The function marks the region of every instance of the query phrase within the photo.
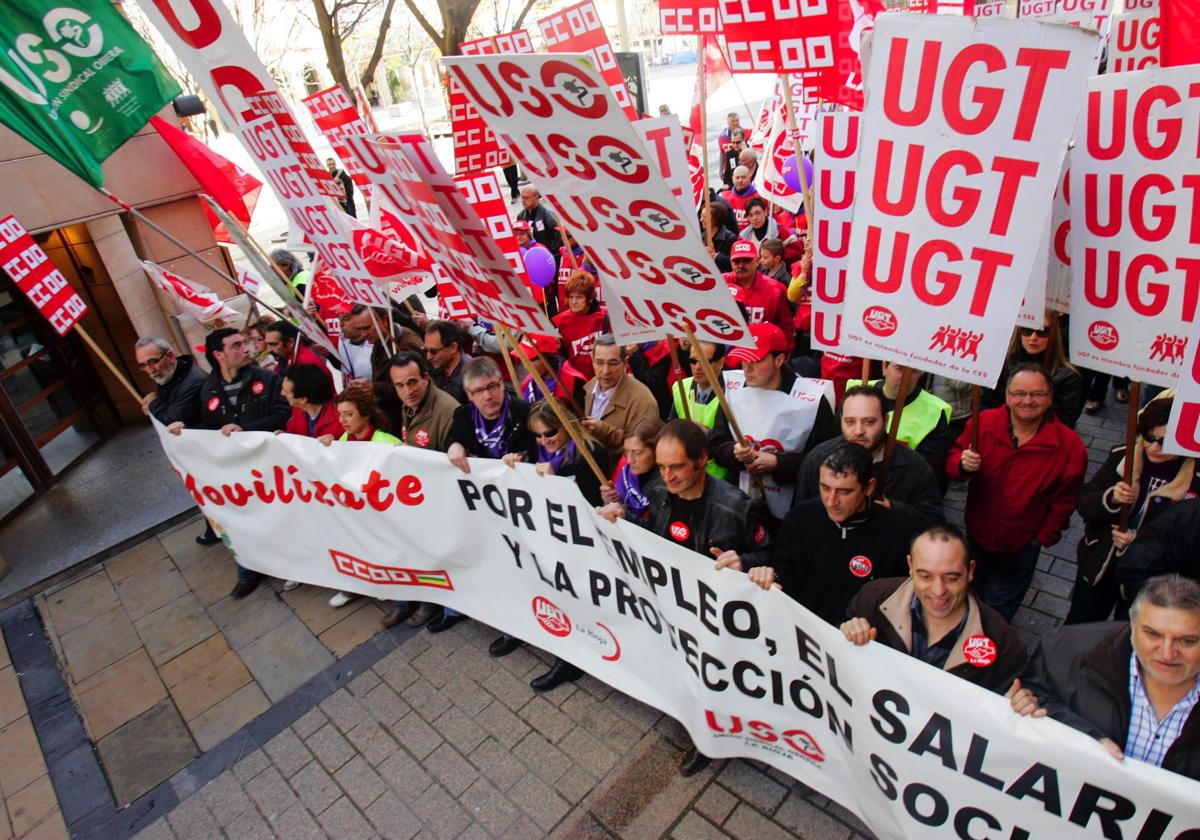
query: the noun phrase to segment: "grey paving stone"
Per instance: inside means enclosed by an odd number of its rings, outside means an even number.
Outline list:
[[[366,808],[387,790],[387,786],[367,761],[361,756],[356,756],[333,774],[335,780],[360,809]]]
[[[754,840],[783,840],[793,837],[788,831],[770,820],[743,802],[741,802],[723,826],[734,838],[754,838]]]
[[[513,785],[507,794],[511,801],[544,830],[549,831],[571,810],[569,804],[548,785],[532,773],[528,773]]]
[[[674,829],[671,836],[675,840],[719,840],[730,837],[694,811],[689,811]]]
[[[263,749],[274,765],[285,778],[289,778],[312,760],[312,755],[297,734],[290,729],[285,728],[264,745]]]
[[[224,828],[245,812],[254,810],[254,806],[245,791],[243,784],[232,770],[227,770],[202,787],[199,792],[218,822]]]
[[[290,619],[296,620],[290,607],[282,601],[270,587],[261,586],[244,599],[224,598],[209,607],[208,614],[225,636],[231,648],[239,650]]]
[[[506,790],[526,772],[524,765],[513,756],[511,751],[490,737],[482,743],[467,757],[480,771],[487,778],[501,790]]]
[[[738,801],[736,796],[718,784],[712,783],[704,791],[698,799],[695,806],[696,810],[718,825],[722,824],[736,806]]]
[[[315,706],[293,723],[291,729],[302,739],[306,739],[321,728],[330,719],[320,710],[319,706]]]
[[[376,800],[371,806],[367,808],[365,814],[382,836],[388,840],[408,840],[421,831],[423,826],[411,809],[396,797],[385,795]]]
[[[514,748],[513,754],[544,781],[551,784],[563,775],[573,763],[572,759],[537,733],[532,731]]]
[[[371,827],[349,798],[343,797],[318,816],[318,821],[328,836],[336,838],[366,838],[374,835]]]
[[[533,696],[533,692],[526,681],[520,680],[504,670],[494,669],[481,683],[482,687],[502,702],[512,711],[519,711]]]
[[[174,840],[175,836],[169,825],[166,817],[164,816],[155,821],[134,836],[133,840]]]
[[[658,720],[664,716],[662,712],[620,692],[614,690],[605,701],[605,707],[636,728],[645,730],[655,725]]]
[[[171,700],[165,700],[100,740],[96,747],[118,804],[123,807],[188,765],[198,753],[195,743]]]
[[[398,746],[393,738],[373,718],[366,718],[347,733],[346,737],[357,750],[373,766],[378,766],[397,750]]]
[[[387,728],[403,746],[418,759],[423,759],[431,753],[442,743],[442,737],[419,715],[414,710],[404,717],[395,724]]]
[[[333,724],[328,723],[305,741],[306,745],[328,771],[335,771],[352,758],[355,754],[354,748],[336,728]]]
[[[258,811],[253,808],[238,815],[236,819],[224,829],[231,840],[275,840],[276,836],[290,838],[297,837],[302,838],[311,836],[298,831],[289,831],[285,833],[281,827],[278,835],[261,815]],[[293,806],[284,816],[292,812],[304,812],[299,806]],[[281,825],[281,820],[277,820],[275,825]]]
[[[243,661],[272,702],[278,702],[334,661],[332,654],[299,619],[292,616],[289,611],[290,618],[270,629],[238,651]]]
[[[576,763],[598,776],[603,776],[617,763],[618,755],[603,744],[592,734],[580,727],[576,727],[558,743],[558,747]]]
[[[597,779],[577,764],[575,764],[562,776],[554,782],[554,787],[567,801],[573,805],[580,803],[596,787]]]
[[[408,804],[418,817],[434,835],[442,840],[450,840],[459,836],[471,823],[470,817],[457,801],[438,785],[432,784],[419,798]]]
[[[507,800],[497,788],[484,779],[478,779],[460,796],[460,802],[471,816],[491,835],[499,835],[513,824],[521,814],[517,807]]]
[[[395,723],[408,713],[411,709],[389,685],[382,684],[377,686],[360,699],[361,704],[370,716],[385,726]]]
[[[342,795],[342,791],[319,762],[310,762],[302,769],[289,779],[289,783],[306,809],[312,813],[321,813]]]
[[[526,703],[519,712],[519,716],[551,743],[557,743],[575,727],[574,722],[549,701],[541,696],[535,696]]]
[[[420,678],[420,674],[411,664],[410,657],[406,655],[409,647],[414,642],[410,640],[375,664],[372,669],[385,682],[394,690],[399,692]]]
[[[433,783],[433,779],[416,760],[403,750],[399,750],[376,768],[382,779],[405,801],[414,800]]]
[[[432,723],[434,728],[453,746],[462,753],[469,753],[488,737],[488,732],[478,725],[477,721],[457,707],[451,707]]]
[[[718,781],[741,799],[766,813],[771,813],[785,798],[787,790],[781,785],[742,760],[729,760],[718,776]]]
[[[298,837],[304,840],[316,840],[327,836],[308,811],[302,805],[295,805],[286,811],[273,823],[278,836],[284,840],[293,840]]]
[[[498,742],[508,749],[512,748],[531,731],[531,728],[499,700],[495,700],[475,716],[476,721]]]
[[[362,707],[357,700],[345,687],[335,692],[320,703],[319,707],[342,732],[346,733],[367,717],[367,712]]]
[[[445,695],[457,709],[468,715],[475,715],[493,701],[493,697],[473,679],[465,673],[455,671],[443,690]],[[485,665],[485,669],[473,672],[476,675],[486,673],[489,668]]]
[[[436,645],[412,660],[412,664],[425,680],[438,689],[444,688],[455,671],[455,667],[451,665],[446,651],[440,645]]]
[[[364,696],[381,683],[380,677],[369,668],[351,680],[346,687],[352,695],[361,700]]]
[[[784,827],[804,837],[818,837],[833,840],[843,840],[852,834],[850,828],[796,793],[791,793],[775,814],[775,820]]]
[[[435,720],[451,706],[451,702],[442,691],[423,678],[419,678],[400,692],[401,697],[418,713],[427,721],[431,722]]]
[[[246,792],[269,822],[272,821],[298,802],[296,797],[280,773],[273,767],[269,767],[246,783]]]
[[[504,840],[527,840],[531,838],[540,836],[542,832],[527,816],[521,815],[516,822],[511,825],[501,836]]]
[[[220,829],[216,820],[209,811],[201,797],[193,796],[184,801],[167,815],[167,820],[179,840],[198,840],[219,835]]]

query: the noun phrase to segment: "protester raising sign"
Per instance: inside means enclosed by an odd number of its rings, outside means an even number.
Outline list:
[[[832,352],[840,352],[840,331],[847,273],[851,225],[857,184],[856,174],[860,146],[861,118],[859,114],[844,111],[820,114],[817,122],[816,151],[813,168],[813,201],[816,230],[812,240],[811,341],[813,347]]]
[[[8,276],[29,299],[60,336],[66,334],[86,314],[87,306],[41,248],[12,214],[0,220],[0,265]]]
[[[593,0],[584,0],[537,21],[546,50],[555,53],[586,53],[601,73],[613,96],[624,112],[629,121],[639,119],[622,74]]]
[[[617,340],[630,344],[694,330],[701,339],[732,344],[750,344],[748,329],[719,272],[632,126],[626,119],[601,76],[584,56],[533,55],[445,58],[445,64],[551,206],[604,278],[606,303]]]
[[[1070,334],[1071,360],[1092,370],[1168,387],[1179,378],[1200,297],[1200,221],[1196,211],[1200,110],[1194,66],[1097,76],[1089,80],[1085,109],[1077,126],[1070,173],[1071,213],[1070,250],[1073,273]]]
[[[1089,70],[1096,34],[1069,27],[1049,27],[1033,22],[897,13],[878,17],[866,82],[867,100],[851,241],[849,278],[842,325],[843,346],[866,357],[892,359],[974,384],[995,386],[1035,259],[1036,244],[1049,221],[1051,199]]]
[[[329,448],[303,436],[187,430],[175,437],[157,426],[168,457],[201,510],[227,532],[241,564],[270,575],[388,600],[419,600],[445,604],[582,667],[598,679],[680,721],[702,753],[715,757],[744,756],[767,763],[851,809],[880,838],[1002,837],[1007,838],[1190,837],[1200,828],[1200,784],[1137,761],[1115,762],[1095,740],[1049,719],[1018,718],[1003,697],[877,643],[858,647],[781,592],[757,589],[741,572],[714,570],[712,563],[631,523],[603,521],[569,478],[539,476],[530,464],[511,469],[498,462],[472,459],[469,475],[452,466],[444,455],[406,446],[333,443]]]

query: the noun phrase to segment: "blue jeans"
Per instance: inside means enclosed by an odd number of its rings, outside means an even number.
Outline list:
[[[971,539],[970,544],[971,554],[976,562],[974,581],[975,590],[983,602],[999,612],[1007,622],[1011,623],[1032,581],[1041,547],[1035,540],[1016,552],[1005,554],[983,550]],[[1003,569],[1003,574],[995,571],[998,566]]]

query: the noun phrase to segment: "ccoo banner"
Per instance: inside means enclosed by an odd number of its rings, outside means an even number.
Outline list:
[[[226,532],[242,563],[265,574],[385,599],[430,601],[449,606],[579,665],[601,681],[681,721],[702,753],[716,757],[746,756],[769,764],[849,808],[880,838],[1010,837],[1014,838],[1185,837],[1200,831],[1200,783],[1135,761],[1116,762],[1095,740],[1049,719],[1018,718],[1002,697],[874,643],[859,648],[780,592],[757,589],[741,573],[723,569],[630,523],[611,524],[597,516],[569,479],[538,476],[532,466],[473,460],[469,475],[450,465],[444,455],[404,446],[335,443],[328,447],[301,436],[189,431],[173,437],[157,426],[168,457],[202,511]]]
[[[842,329],[843,347],[866,357],[896,360],[969,383],[993,387],[998,379],[1020,304],[1035,266],[1036,244],[1049,221],[1052,197],[1091,64],[1096,35],[1076,28],[1019,21],[892,13],[877,18],[871,49],[849,268]]]

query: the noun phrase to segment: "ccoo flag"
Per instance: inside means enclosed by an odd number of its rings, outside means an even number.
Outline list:
[[[181,91],[146,43],[109,0],[6,0],[0,4],[0,121],[76,174],[96,186],[102,185],[102,162]]]

